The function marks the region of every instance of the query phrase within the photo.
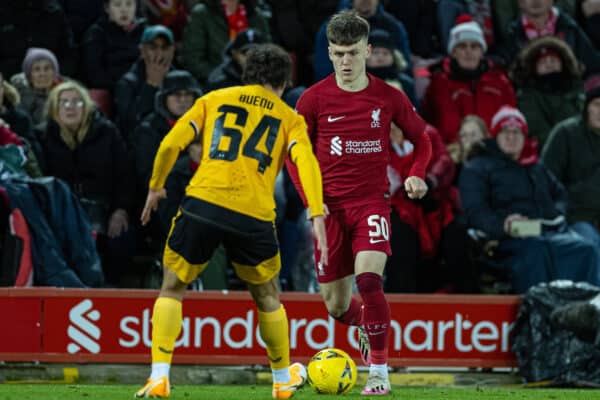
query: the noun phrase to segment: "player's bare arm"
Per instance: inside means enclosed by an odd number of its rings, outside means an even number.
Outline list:
[[[149,189],[144,207],[140,218],[142,225],[146,225],[150,221],[151,217],[151,213],[157,210],[158,205],[159,201],[167,197],[166,191],[164,188],[159,190],[155,190]]]

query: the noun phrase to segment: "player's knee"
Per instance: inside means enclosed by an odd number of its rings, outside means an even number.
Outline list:
[[[362,297],[366,294],[382,292],[383,294],[382,277],[375,273],[370,272],[366,272],[356,276],[356,280],[357,288]]]
[[[348,308],[348,304],[340,299],[330,299],[328,302],[326,299],[325,303],[329,314],[334,318],[338,318],[344,314],[347,310]]]
[[[173,271],[168,268],[164,268],[163,281],[161,287],[161,296],[165,296],[175,298],[183,298],[183,296],[187,287],[187,284],[181,281]]]
[[[256,285],[248,284],[248,288],[259,310],[263,312],[271,312],[276,310],[280,307],[278,282],[277,277],[274,278],[263,284]]]

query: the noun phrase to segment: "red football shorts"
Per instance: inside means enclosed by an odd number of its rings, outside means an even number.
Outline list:
[[[334,281],[345,277],[354,274],[354,260],[357,252],[367,250],[385,252],[388,256],[392,253],[389,240],[391,232],[389,221],[390,209],[388,205],[363,205],[359,206],[334,210],[326,218],[326,231],[329,254],[327,266],[319,264],[320,254],[315,241],[315,263],[318,281],[322,283]]]

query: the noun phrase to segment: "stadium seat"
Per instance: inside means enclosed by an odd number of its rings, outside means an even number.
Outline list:
[[[112,119],[113,113],[113,104],[111,95],[109,91],[105,89],[98,89],[90,88],[88,90],[89,94],[92,99],[96,104],[98,108],[107,118]]]

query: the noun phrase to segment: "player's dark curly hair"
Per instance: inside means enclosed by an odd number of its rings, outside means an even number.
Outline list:
[[[343,46],[347,46],[352,45],[358,42],[362,39],[368,39],[370,29],[368,21],[360,16],[353,10],[347,10],[335,14],[328,23],[326,32],[328,41],[333,44]]]
[[[281,88],[289,82],[291,71],[291,63],[289,55],[284,49],[277,45],[273,44],[261,44],[252,47],[247,54],[246,65],[242,77],[243,82],[247,84],[258,84],[263,85],[268,84],[275,88]]]

